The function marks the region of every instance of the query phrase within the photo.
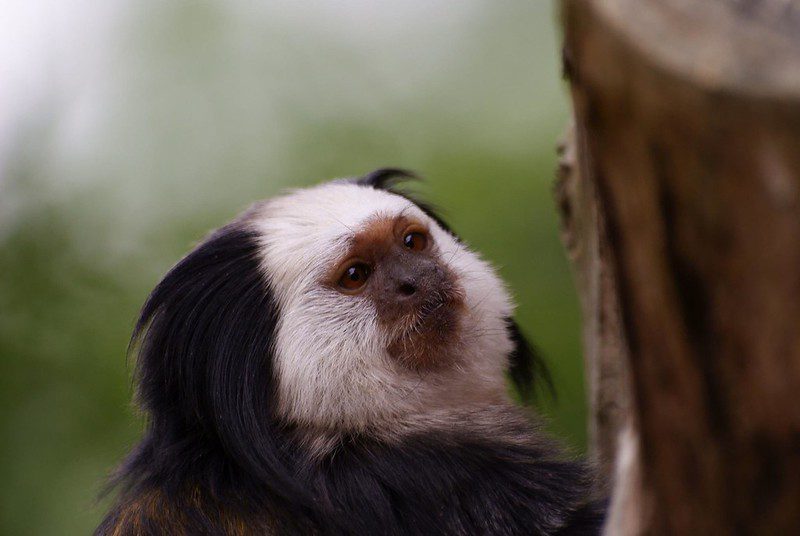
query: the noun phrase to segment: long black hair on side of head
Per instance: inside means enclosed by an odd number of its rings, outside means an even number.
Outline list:
[[[536,398],[537,390],[541,388],[552,396],[556,395],[551,374],[544,360],[526,338],[515,319],[507,317],[506,321],[514,347],[509,359],[509,376],[523,403],[532,403]],[[458,241],[463,241],[452,228],[441,216],[438,209],[431,204],[420,200],[407,192],[396,188],[399,184],[411,180],[421,180],[420,176],[413,172],[398,168],[380,168],[354,180],[359,185],[387,191],[402,196],[415,204],[441,227]]]
[[[111,485],[134,495],[153,489],[170,498],[198,489],[217,503],[261,510],[267,503],[285,514],[274,516],[279,519],[307,519],[313,500],[296,480],[292,450],[286,447],[285,434],[270,413],[275,398],[271,351],[279,310],[259,265],[257,234],[244,223],[236,221],[214,232],[169,271],[145,302],[129,346],[136,357],[137,400],[146,417],[146,434],[118,471]]]

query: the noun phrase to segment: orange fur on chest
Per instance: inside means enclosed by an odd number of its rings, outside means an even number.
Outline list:
[[[194,490],[177,499],[170,499],[158,491],[145,492],[127,500],[118,506],[113,526],[105,534],[109,536],[151,536],[157,534],[176,536],[191,536],[197,532],[196,524],[198,520],[204,520],[204,525],[219,528],[220,532],[232,536],[243,536],[271,534],[268,521],[261,519],[245,519],[240,513],[228,511],[212,501],[203,498],[198,490]]]

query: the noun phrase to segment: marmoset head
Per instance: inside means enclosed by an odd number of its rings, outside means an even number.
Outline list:
[[[268,434],[275,425],[331,432],[382,432],[409,418],[422,418],[469,406],[504,403],[507,399],[507,371],[522,389],[529,389],[535,361],[511,318],[513,306],[508,291],[491,266],[468,248],[429,207],[393,190],[396,182],[411,175],[400,170],[379,170],[361,178],[337,180],[258,203],[233,222],[211,234],[168,273],[146,302],[133,338],[139,343],[138,377],[140,401],[156,426],[184,428],[217,437],[223,444],[241,445],[250,433]]]

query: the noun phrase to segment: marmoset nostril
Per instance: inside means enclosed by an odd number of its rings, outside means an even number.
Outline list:
[[[409,296],[413,295],[416,291],[416,286],[409,282],[404,282],[399,285],[398,290],[399,293],[405,296]]]

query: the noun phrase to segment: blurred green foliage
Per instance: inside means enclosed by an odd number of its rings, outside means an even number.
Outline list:
[[[437,205],[468,243],[497,265],[518,299],[518,321],[541,350],[554,372],[559,399],[539,404],[554,432],[580,452],[586,442],[577,303],[561,245],[551,191],[555,163],[554,146],[566,118],[565,96],[559,78],[555,17],[550,2],[448,1],[435,9],[420,1],[403,8],[384,2],[381,10],[361,11],[363,3],[310,2],[304,11],[285,1],[257,9],[234,2],[121,2],[123,8],[95,27],[110,29],[82,39],[88,56],[56,63],[46,89],[15,121],[11,144],[0,167],[0,534],[88,534],[101,516],[106,502],[94,503],[105,476],[136,440],[142,423],[130,404],[131,388],[125,348],[138,308],[161,275],[208,230],[225,222],[252,201],[291,187],[362,173],[386,165],[414,169],[429,179],[416,188]],[[82,33],[77,22],[64,35]]]

